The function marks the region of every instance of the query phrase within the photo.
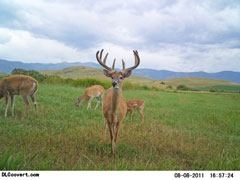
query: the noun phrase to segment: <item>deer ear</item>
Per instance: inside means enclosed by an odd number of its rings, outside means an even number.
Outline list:
[[[108,70],[104,69],[103,68],[104,75],[108,77],[111,77],[112,75]]]
[[[131,70],[129,70],[123,73],[123,77],[126,78],[130,76],[131,74]]]

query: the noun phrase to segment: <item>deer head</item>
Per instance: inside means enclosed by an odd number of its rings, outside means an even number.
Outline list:
[[[80,106],[81,101],[80,97],[79,99],[78,97],[75,103],[76,106]]]
[[[105,56],[103,61],[102,62],[102,57],[103,49],[102,49],[99,57],[99,51],[97,51],[96,56],[96,58],[100,65],[101,65],[106,69],[102,70],[104,71],[104,75],[111,78],[112,80],[112,87],[116,89],[118,89],[122,87],[123,80],[131,75],[131,71],[136,68],[140,63],[140,58],[139,58],[137,50],[133,51],[135,59],[135,65],[129,68],[125,69],[125,63],[123,59],[122,58],[122,62],[123,70],[120,72],[115,71],[115,65],[116,59],[114,59],[113,63],[112,68],[111,68],[106,65],[106,59],[107,61],[108,52]]]

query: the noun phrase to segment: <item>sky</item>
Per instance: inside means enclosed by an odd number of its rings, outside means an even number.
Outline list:
[[[121,59],[125,59],[126,67],[134,65],[134,58],[132,50],[138,50],[141,61],[139,68],[148,68],[181,72],[191,72],[195,71],[216,72],[228,70],[233,71],[240,71],[240,0],[133,0],[129,1],[123,0],[24,0],[0,0],[0,59],[27,62],[53,63],[64,62],[96,62],[96,52],[102,49],[109,53],[107,64],[111,66],[113,59],[117,58],[116,66],[121,69]]]

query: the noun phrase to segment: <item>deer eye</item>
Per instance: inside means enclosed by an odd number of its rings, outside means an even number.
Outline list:
[[[111,77],[112,79],[114,78],[112,77]]]
[[[120,77],[121,81],[123,78],[124,77]]]

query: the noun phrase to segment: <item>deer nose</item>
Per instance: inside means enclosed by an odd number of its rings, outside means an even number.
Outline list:
[[[115,82],[116,81],[112,82],[112,86],[114,87],[118,84]]]

